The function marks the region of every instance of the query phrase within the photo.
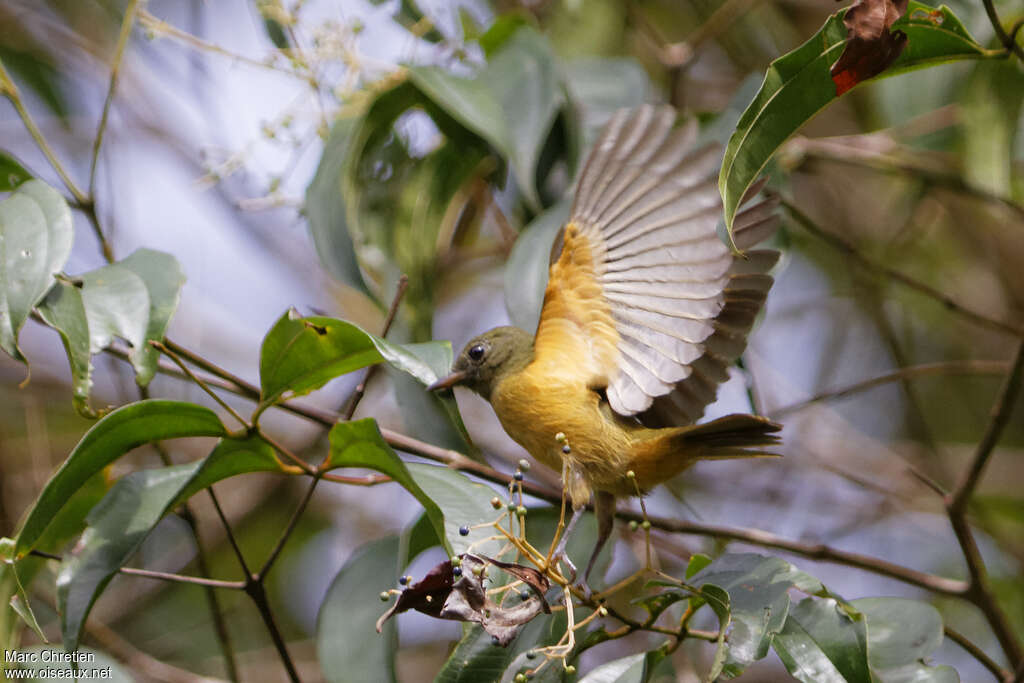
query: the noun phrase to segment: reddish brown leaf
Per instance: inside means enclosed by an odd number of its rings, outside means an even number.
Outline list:
[[[844,23],[848,30],[848,39],[843,53],[831,68],[830,72],[836,87],[836,95],[840,96],[859,83],[883,72],[901,53],[907,42],[907,35],[900,31],[891,32],[890,27],[907,9],[908,0],[859,0],[849,8],[844,16]]]
[[[551,612],[540,588],[549,585],[545,577],[531,568],[491,560],[464,553],[460,558],[461,576],[456,578],[452,562],[446,561],[431,569],[423,579],[405,589],[396,602],[377,622],[378,633],[385,621],[395,614],[413,609],[437,618],[479,623],[495,640],[496,644],[506,646],[513,640],[522,626],[543,611]],[[507,608],[492,601],[486,594],[483,577],[487,563],[492,563],[527,582],[539,597],[530,599]]]

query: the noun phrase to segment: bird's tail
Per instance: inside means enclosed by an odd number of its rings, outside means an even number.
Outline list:
[[[746,414],[731,414],[706,423],[695,425],[681,429],[673,437],[677,449],[699,459],[742,458],[747,457],[776,457],[780,454],[766,450],[782,442],[777,433],[782,429],[781,425],[763,417]]]

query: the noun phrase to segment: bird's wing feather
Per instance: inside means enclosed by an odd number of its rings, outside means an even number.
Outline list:
[[[727,366],[744,350],[746,336],[773,280],[767,274],[779,256],[776,251],[752,251],[747,259],[735,257],[716,234],[721,208],[715,175],[722,155],[716,146],[695,149],[696,125],[675,126],[676,112],[670,107],[646,106],[616,113],[597,142],[582,170],[569,220],[554,250],[535,346],[535,362],[548,374],[583,372],[589,385],[604,388],[611,408],[620,415],[634,415],[649,424],[681,424],[695,421],[715,396],[717,385],[727,378]],[[735,237],[742,250],[770,236],[776,226],[773,201],[763,201],[743,211],[736,220]]]

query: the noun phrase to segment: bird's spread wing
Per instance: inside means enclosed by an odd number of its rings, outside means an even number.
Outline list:
[[[715,233],[721,210],[716,180],[722,151],[715,146],[695,149],[696,125],[676,126],[673,108],[646,106],[615,115],[599,138],[581,174],[571,214],[553,258],[535,345],[535,361],[547,371],[585,372],[589,385],[605,389],[611,409],[622,415],[635,415],[647,425],[683,424],[697,420],[727,374],[726,368],[743,351],[748,333],[773,281],[767,273],[779,257],[775,251],[751,251],[746,258],[735,257]],[[773,201],[763,201],[740,213],[735,224],[736,245],[745,250],[771,235],[776,226]]]

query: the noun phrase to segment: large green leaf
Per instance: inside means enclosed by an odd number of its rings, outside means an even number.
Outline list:
[[[273,403],[306,394],[321,387],[332,379],[360,368],[386,361],[393,367],[415,378],[424,385],[430,384],[448,372],[451,362],[451,347],[447,342],[431,342],[419,344],[398,345],[366,332],[354,324],[323,316],[300,317],[294,310],[288,310],[277,322],[264,339],[261,349],[260,367],[261,389],[260,412]]]
[[[92,384],[92,369],[88,323],[80,288],[66,281],[57,281],[37,308],[38,313],[45,323],[58,331],[61,337],[69,362],[72,378],[73,403],[76,410],[81,414],[88,417],[95,417],[95,413],[89,405],[89,400]]]
[[[70,210],[60,194],[41,181],[30,180],[20,185],[12,195],[0,203],[0,348],[19,361],[26,362],[17,344],[19,333],[31,310],[44,296],[54,282],[54,277],[63,267],[69,256],[73,237]]]
[[[112,264],[81,275],[81,292],[89,333],[90,354],[98,353],[111,344],[116,336],[124,339],[131,346],[131,361],[137,372],[140,367],[136,359],[146,341],[150,305],[149,294],[144,280],[132,270],[118,264]]]
[[[341,187],[342,171],[352,135],[357,123],[354,118],[336,120],[325,144],[321,159],[314,176],[306,191],[304,206],[315,248],[323,266],[338,281],[365,291],[365,284],[361,275],[347,221],[346,210]]]
[[[443,532],[446,547],[452,555],[458,555],[468,551],[471,544],[474,552],[495,556],[502,543],[498,541],[484,541],[494,534],[490,527],[472,528],[476,525],[484,525],[495,520],[501,514],[493,508],[490,502],[495,495],[494,490],[487,486],[472,481],[464,475],[447,467],[415,463],[406,465],[413,479],[424,492],[440,509],[443,515]],[[464,526],[470,527],[468,535],[462,536],[458,530]]]
[[[510,161],[518,185],[527,203],[534,212],[542,210],[536,184],[537,168],[541,153],[557,114],[565,100],[554,55],[546,38],[529,26],[522,26],[489,60],[488,66],[478,78],[493,89],[503,112],[509,145],[504,151]]]
[[[272,448],[257,435],[243,439],[223,439],[207,458],[193,463],[132,473],[120,480],[90,513],[87,519],[88,526],[73,553],[64,558],[57,580],[58,611],[61,615],[64,644],[69,651],[77,648],[82,628],[95,601],[117,571],[129,561],[155,526],[178,504],[196,493],[225,478],[249,472],[282,470]]]
[[[551,249],[558,234],[568,219],[570,202],[563,201],[535,218],[519,235],[506,263],[504,274],[504,290],[506,307],[513,324],[531,332],[536,329],[547,283]]]
[[[30,511],[17,537],[17,554],[20,559],[35,546],[41,535],[70,497],[94,475],[123,454],[143,444],[166,439],[194,436],[226,436],[225,429],[213,411],[195,404],[168,400],[154,399],[130,404],[108,414],[88,431],[60,468],[48,482]]]
[[[502,109],[502,104],[485,79],[460,77],[443,68],[434,66],[409,66],[408,71],[410,81],[422,92],[454,119],[499,150],[506,153],[510,150],[511,139]]]
[[[918,683],[936,683],[959,682],[959,677],[955,670],[947,666],[931,667],[922,662],[940,647],[943,640],[943,622],[938,610],[924,602],[903,598],[864,598],[851,601],[851,605],[866,617],[869,660],[875,675],[875,680],[881,683],[898,683],[914,681]]]
[[[379,593],[392,588],[401,569],[398,563],[399,541],[397,536],[389,536],[371,542],[355,550],[333,580],[320,607],[316,635],[318,660],[325,679],[331,683],[361,683],[365,681],[395,681],[394,658],[397,647],[397,621],[389,620],[383,624],[381,635],[375,632],[374,624],[387,607],[378,598]]]
[[[0,150],[0,192],[8,192],[13,190],[22,183],[32,178],[31,173],[12,155],[4,151]]]
[[[140,346],[132,349],[131,358],[136,371],[136,381],[141,386],[146,386],[156,373],[159,352],[148,344],[149,340],[162,341],[171,318],[178,306],[181,288],[185,281],[185,276],[176,258],[168,253],[147,249],[139,249],[126,258],[118,262],[120,266],[133,272],[142,280],[148,293],[149,305],[144,340]]]
[[[804,123],[836,98],[836,88],[831,78],[830,67],[838,58],[846,44],[847,30],[842,21],[844,9],[829,18],[821,29],[803,45],[771,63],[759,92],[744,113],[728,144],[720,174],[719,185],[724,205],[726,223],[731,235],[732,223],[744,193],[756,179],[777,148]],[[973,39],[956,16],[945,5],[937,9],[911,0],[905,14],[890,29],[902,31],[908,36],[908,43],[902,53],[880,77],[884,77],[935,64],[993,56]]]
[[[803,683],[871,683],[872,679],[868,664],[866,622],[863,615],[842,606],[832,598],[807,598],[792,607],[783,630],[774,636],[773,647],[791,674]]]
[[[375,420],[367,418],[361,420],[346,422],[340,422],[333,427],[329,434],[330,449],[327,464],[328,469],[343,467],[362,467],[372,469],[387,475],[406,489],[422,504],[439,537],[443,537],[445,528],[444,515],[438,506],[418,484],[405,464],[383,439]]]

